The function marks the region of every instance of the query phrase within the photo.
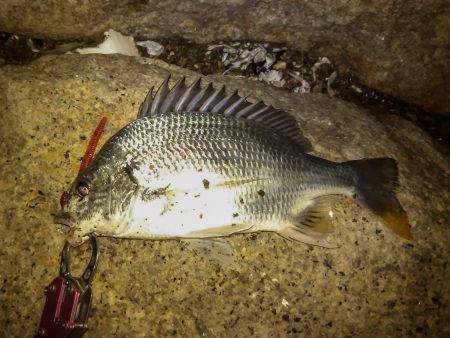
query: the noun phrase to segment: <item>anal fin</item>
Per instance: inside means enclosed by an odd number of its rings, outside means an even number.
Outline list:
[[[314,245],[330,248],[335,248],[336,245],[328,242],[325,238],[332,230],[332,218],[331,207],[334,202],[335,196],[333,195],[325,195],[312,200],[309,205],[298,214],[291,216],[290,225],[280,231],[280,235],[286,238]]]

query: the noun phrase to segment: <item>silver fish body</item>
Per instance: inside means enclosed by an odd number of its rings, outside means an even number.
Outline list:
[[[304,242],[328,247],[333,246],[324,239],[330,230],[329,209],[331,195],[343,194],[353,198],[382,216],[386,203],[372,202],[365,189],[359,188],[362,184],[392,184],[396,174],[395,162],[389,159],[380,159],[335,163],[305,153],[303,145],[261,121],[211,112],[211,107],[204,109],[205,102],[199,111],[166,111],[161,114],[145,114],[127,125],[108,141],[96,156],[92,164],[79,176],[71,187],[69,201],[62,211],[73,220],[74,242],[83,240],[88,233],[117,237],[150,239],[219,237],[237,233],[264,231],[274,231],[286,237]],[[362,161],[367,168],[367,161],[382,169],[382,178],[375,175],[374,182],[360,173]],[[176,90],[176,86],[171,92],[162,87],[148,110],[157,105],[170,105],[170,96]],[[191,86],[172,98],[173,106],[180,102]],[[385,194],[379,198],[395,199],[390,186]],[[88,188],[89,194],[81,197],[78,193],[80,186]],[[216,98],[214,106],[222,102]]]

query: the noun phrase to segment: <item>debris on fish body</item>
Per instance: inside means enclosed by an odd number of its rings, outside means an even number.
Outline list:
[[[69,242],[75,245],[87,240],[89,234],[126,238],[153,239],[222,237],[237,233],[272,231],[286,238],[324,247],[334,247],[325,237],[331,231],[330,208],[334,195],[346,195],[381,217],[392,230],[404,238],[411,238],[407,216],[395,196],[394,189],[397,183],[397,168],[394,160],[387,158],[367,159],[338,163],[319,158],[308,154],[310,144],[302,135],[296,120],[286,112],[267,106],[261,101],[251,103],[236,92],[228,93],[224,87],[215,90],[212,84],[202,88],[200,79],[187,87],[183,77],[169,90],[169,77],[154,95],[151,89],[141,106],[137,118],[114,135],[102,148],[88,167],[81,171],[69,190],[67,202],[63,206],[59,221],[71,227]]]

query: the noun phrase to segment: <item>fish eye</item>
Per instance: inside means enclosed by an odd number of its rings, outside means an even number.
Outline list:
[[[76,189],[78,195],[82,198],[88,195],[90,191],[90,190],[86,183],[82,182],[80,183],[79,183]]]

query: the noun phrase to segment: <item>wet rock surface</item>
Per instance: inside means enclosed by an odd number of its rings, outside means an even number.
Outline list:
[[[48,0],[42,1],[8,0],[0,2],[0,30],[25,34],[38,38],[87,40],[101,37],[104,31],[113,28],[127,34],[151,38],[174,38],[181,37],[189,41],[204,43],[222,40],[248,40],[274,42],[288,45],[298,50],[314,50],[331,58],[340,65],[357,71],[365,85],[408,102],[417,104],[430,112],[450,115],[450,94],[448,90],[449,76],[450,43],[448,33],[450,29],[450,7],[447,0],[395,1],[386,0],[369,3],[364,1],[298,1],[286,0],[274,2],[258,1],[217,1],[207,2],[185,1],[181,3],[172,1],[81,1],[73,2]]]
[[[137,241],[101,238],[102,256],[93,286],[94,306],[88,336],[165,336],[169,335],[246,336],[277,336],[281,335],[330,336],[444,336],[450,332],[449,321],[448,246],[450,217],[448,209],[449,193],[448,160],[438,151],[425,133],[410,123],[396,116],[387,117],[380,122],[361,108],[321,94],[302,95],[279,90],[261,83],[242,78],[211,76],[207,78],[286,110],[297,116],[305,134],[312,142],[315,154],[333,160],[340,161],[365,157],[390,156],[398,160],[400,171],[399,198],[409,215],[416,240],[409,243],[392,234],[371,214],[342,199],[334,208],[336,229],[331,238],[340,248],[332,250],[289,242],[274,234],[264,233],[229,237],[237,263],[232,267],[205,260],[178,241]],[[1,119],[0,200],[0,324],[5,336],[32,335],[37,326],[44,300],[43,289],[57,273],[64,239],[52,222],[52,214],[58,210],[59,196],[75,176],[88,138],[101,116],[109,116],[106,135],[110,136],[133,118],[149,87],[159,84],[170,72],[175,80],[184,74],[192,82],[197,76],[194,72],[147,59],[113,56],[46,56],[22,67],[8,65],[0,68],[0,113]],[[83,270],[85,261],[75,259],[75,271]],[[86,248],[81,247],[81,256],[87,256]]]

